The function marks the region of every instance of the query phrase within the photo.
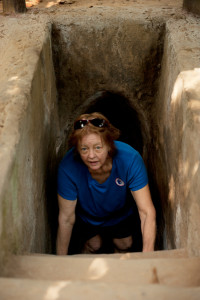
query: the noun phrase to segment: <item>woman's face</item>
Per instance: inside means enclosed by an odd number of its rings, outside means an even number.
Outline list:
[[[78,145],[78,151],[82,160],[88,168],[90,171],[94,171],[98,170],[105,165],[107,160],[108,156],[109,147],[104,142],[99,135],[94,133],[90,133],[90,134],[85,135],[80,141]]]

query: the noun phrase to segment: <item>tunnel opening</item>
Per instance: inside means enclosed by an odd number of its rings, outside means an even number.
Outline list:
[[[113,125],[120,130],[120,136],[118,140],[127,143],[140,153],[143,158],[146,145],[143,139],[145,140],[144,130],[142,130],[142,116],[139,115],[137,111],[127,98],[121,92],[105,91],[98,91],[88,99],[81,107],[81,113],[86,114],[88,113],[99,112],[106,116]],[[158,231],[155,246],[155,250],[163,250],[163,228],[164,220],[161,203],[161,199],[159,197],[159,193],[152,172],[147,168],[151,165],[148,162],[148,154],[146,158],[146,163],[149,180],[149,184],[153,201],[157,214],[157,223]],[[139,214],[135,203],[129,190],[127,192],[127,200],[132,203],[135,221],[134,224],[135,226],[132,234],[134,242],[132,248],[128,251],[138,252],[142,251],[142,238]],[[77,254],[76,249],[78,249],[77,243],[78,237],[75,231],[72,236],[72,241],[70,245],[69,254]],[[105,246],[101,249],[102,253],[109,253],[113,251],[112,244],[109,244],[110,240],[107,241],[107,247]]]
[[[154,162],[154,155],[148,153],[153,151],[153,129],[154,125],[152,116],[153,106],[157,96],[165,32],[165,24],[158,22],[153,23],[145,22],[134,22],[130,19],[118,19],[107,20],[99,19],[95,26],[91,19],[86,22],[84,18],[60,24],[58,21],[53,24],[52,39],[53,58],[58,96],[58,109],[60,126],[58,160],[62,158],[68,148],[68,137],[73,124],[73,120],[80,114],[86,112],[98,111],[104,114],[121,132],[120,140],[130,144],[142,155],[147,167],[151,192],[157,214],[158,231],[156,245],[156,249],[163,249],[163,239],[164,221],[160,196],[151,166]],[[56,232],[52,235],[55,239]],[[57,224],[54,217],[54,224]]]

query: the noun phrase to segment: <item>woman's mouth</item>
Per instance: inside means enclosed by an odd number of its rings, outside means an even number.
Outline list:
[[[92,166],[94,166],[98,164],[98,161],[89,161],[89,164]]]

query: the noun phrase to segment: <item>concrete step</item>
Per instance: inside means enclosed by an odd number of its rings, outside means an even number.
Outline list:
[[[97,255],[93,257],[81,256],[58,256],[50,255],[46,256],[32,255],[26,256],[15,256],[10,259],[8,264],[4,273],[4,277],[23,278],[47,280],[68,280],[72,281],[76,280],[97,282],[115,283],[119,283],[131,285],[141,285],[157,283],[170,286],[191,287],[200,286],[200,258],[159,258],[123,260],[108,257],[100,257]]]
[[[117,300],[122,299],[131,300],[135,299],[140,300],[154,300],[158,299],[165,300],[174,299],[179,300],[200,300],[200,287],[193,288],[167,287],[162,285],[156,284],[141,286],[133,286],[129,284],[117,283],[94,282],[92,285],[91,282],[84,281],[50,281],[23,279],[0,278],[0,299],[4,300],[68,300],[76,299],[83,300]]]
[[[79,257],[84,258],[82,257],[88,258],[92,258],[96,257],[101,258],[114,258],[122,260],[131,259],[135,259],[164,258],[188,258],[189,256],[188,251],[185,249],[174,249],[172,250],[164,250],[142,253],[144,252],[136,252],[134,253],[130,252],[124,253],[104,254],[96,254],[98,255],[92,254],[79,254],[71,256],[71,257],[75,257],[77,258]],[[39,256],[52,257],[52,254],[34,253],[30,253],[30,255]]]
[[[148,252],[143,253],[141,252],[131,253],[127,253],[121,254],[123,253],[107,254],[98,254],[98,257],[103,257],[107,258],[110,257],[120,259],[136,259],[163,258],[184,258],[189,257],[188,252],[186,249],[175,249],[171,250],[167,250]],[[93,254],[89,255],[88,254],[84,256],[90,257],[94,257],[94,255]],[[76,257],[83,257],[83,254],[79,254],[81,255],[76,255]]]

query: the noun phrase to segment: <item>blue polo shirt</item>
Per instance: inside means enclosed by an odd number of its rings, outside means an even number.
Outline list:
[[[117,150],[116,154],[113,158],[113,161],[111,173],[108,179],[102,184],[93,179],[86,165],[81,161],[74,159],[74,150],[73,148],[68,151],[59,165],[58,176],[58,194],[65,199],[73,201],[77,199],[77,214],[86,222],[94,225],[103,226],[110,226],[118,223],[127,217],[132,213],[132,208],[126,201],[127,187],[132,191],[138,190],[148,185],[148,179],[146,169],[142,158],[138,152],[129,145],[119,141],[115,141],[115,145]]]

